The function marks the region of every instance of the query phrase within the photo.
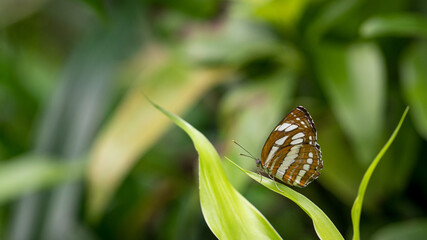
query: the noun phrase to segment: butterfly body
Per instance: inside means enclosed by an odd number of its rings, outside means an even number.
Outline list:
[[[271,133],[264,145],[261,155],[261,159],[256,159],[257,165],[263,169],[270,177],[274,177],[282,181],[291,186],[304,187],[314,180],[318,177],[323,166],[320,147],[317,143],[317,133],[312,119],[305,107],[299,106],[292,110],[276,127]]]

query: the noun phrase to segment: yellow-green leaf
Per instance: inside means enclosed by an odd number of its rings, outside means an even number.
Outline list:
[[[203,215],[209,227],[218,239],[282,239],[275,230],[260,212],[239,193],[230,183],[226,177],[220,158],[215,149],[206,137],[196,129],[176,115],[170,113],[153,103],[153,105],[161,111],[173,121],[190,136],[199,155],[199,184],[200,198]]]
[[[271,180],[265,177],[263,177],[261,181],[260,175],[242,168],[233,162],[234,161],[228,160],[231,162],[250,177],[257,181],[271,190],[284,196],[296,203],[297,205],[309,215],[313,222],[314,227],[317,234],[320,239],[335,240],[344,239],[338,230],[329,218],[323,211],[307,198],[303,195],[288,187],[282,184],[278,183],[277,184],[281,191],[278,190],[275,183]]]
[[[363,201],[364,196],[370,179],[377,165],[389,147],[396,137],[405,118],[410,107],[407,107],[404,112],[401,118],[399,123],[396,128],[387,142],[378,154],[365,173],[360,184],[358,194],[356,198],[352,208],[351,213],[352,218],[354,235],[353,236],[353,240],[357,240],[360,239],[360,218]]]

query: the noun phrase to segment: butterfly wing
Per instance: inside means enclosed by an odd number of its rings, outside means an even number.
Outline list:
[[[271,133],[266,142],[263,148],[261,156],[261,162],[267,173],[291,185],[304,187],[319,176],[319,171],[323,166],[321,155],[320,147],[317,143],[317,133],[312,119],[305,107],[299,106],[291,111],[277,126]]]
[[[279,150],[276,156],[277,160],[275,164],[271,168],[271,174],[277,178],[288,184],[300,187],[304,187],[314,180],[320,175],[319,171],[323,166],[320,149],[313,145],[305,144],[299,144],[292,146],[286,146]]]

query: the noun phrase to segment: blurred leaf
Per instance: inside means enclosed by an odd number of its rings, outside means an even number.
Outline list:
[[[294,202],[303,210],[307,213],[312,220],[315,230],[317,234],[320,239],[344,239],[338,230],[332,222],[324,212],[312,202],[303,195],[297,192],[284,184],[278,183],[277,184],[281,191],[278,190],[275,183],[270,179],[269,180],[266,176],[261,179],[260,175],[242,168],[229,159],[228,160],[234,165],[253,179],[260,183],[271,190],[275,192],[284,196]]]
[[[243,83],[238,87],[231,90],[224,97],[221,102],[219,119],[221,130],[224,134],[225,142],[228,143],[224,155],[229,156],[237,156],[241,149],[230,143],[234,139],[256,155],[260,154],[262,146],[276,123],[286,114],[286,109],[290,109],[291,97],[295,91],[296,81],[294,75],[286,71],[282,70],[272,74],[260,77],[249,83]],[[232,184],[238,189],[248,179],[243,175],[238,173],[239,170],[231,166],[227,160],[224,164],[225,171]],[[239,156],[238,163],[246,168],[255,167],[254,161]]]
[[[298,22],[307,6],[310,1],[308,0],[246,0],[241,0],[237,2],[235,7],[239,8],[238,11],[243,11],[260,19],[265,20],[276,25],[281,28],[291,29],[296,27]]]
[[[32,128],[37,117],[37,111],[43,101],[41,98],[45,99],[49,94],[46,88],[50,88],[45,83],[52,80],[54,74],[46,74],[50,66],[46,60],[46,56],[39,55],[35,57],[26,50],[20,51],[16,54],[11,43],[1,38],[2,34],[0,34],[0,104],[1,108],[0,115],[0,160],[2,161],[21,154],[29,149],[31,144],[29,140],[32,136],[33,132]],[[42,79],[48,81],[39,81]]]
[[[358,158],[363,164],[367,164],[374,155],[382,135],[382,126],[384,122],[385,82],[385,76],[382,56],[376,46],[368,43],[361,43],[348,46],[342,46],[330,44],[322,44],[318,46],[316,54],[316,65],[321,83],[326,93],[333,111],[339,122],[352,141],[355,153],[358,154]]]
[[[412,220],[390,224],[382,228],[375,233],[371,239],[374,240],[399,240],[403,239],[414,240],[423,240],[427,239],[427,219],[419,219],[417,220]]]
[[[179,203],[175,205],[176,209],[171,211],[174,212],[168,217],[166,227],[162,233],[159,233],[161,239],[173,239],[177,240],[182,239],[194,240],[201,239],[199,228],[200,230],[204,225],[203,216],[200,211],[199,198],[199,190],[197,187],[193,187],[187,191],[182,192],[182,196],[178,199]]]
[[[393,145],[384,156],[378,168],[376,170],[370,181],[370,187],[367,189],[365,197],[365,210],[372,211],[368,214],[374,213],[378,209],[379,204],[383,204],[385,198],[389,199],[397,195],[405,194],[408,184],[413,181],[414,167],[417,163],[421,139],[414,128],[413,124],[404,124],[399,133],[399,137],[395,139]],[[397,108],[401,108],[399,103],[399,106],[393,106],[389,107],[386,115],[389,122],[399,118],[401,113],[396,112]],[[387,129],[391,128],[391,124],[387,124]],[[389,178],[392,171],[393,177]]]
[[[50,154],[54,153],[64,159],[73,159],[87,153],[92,143],[94,137],[110,109],[117,92],[114,83],[117,72],[122,63],[140,44],[140,22],[136,21],[139,11],[132,2],[126,2],[114,9],[112,20],[108,25],[90,25],[90,31],[84,36],[68,58],[66,64],[60,77],[60,81],[42,118],[35,143],[35,153]],[[14,215],[14,221],[11,227],[9,239],[23,240],[37,238],[49,240],[63,238],[73,234],[80,219],[78,210],[82,203],[81,199],[82,187],[80,183],[71,183],[54,189],[49,193],[39,193],[26,197],[20,201]]]
[[[423,41],[414,44],[407,50],[400,65],[401,78],[401,82],[406,99],[409,104],[412,108],[412,115],[414,122],[419,134],[425,139],[427,139],[427,80],[427,42]]]
[[[130,76],[141,81],[135,83],[112,116],[110,122],[96,141],[90,155],[90,162],[88,174],[89,188],[88,217],[95,222],[102,214],[112,195],[123,179],[141,155],[154,144],[167,129],[170,124],[164,116],[154,109],[144,97],[144,92],[154,99],[173,110],[182,113],[191,107],[210,89],[226,79],[231,73],[230,69],[218,68],[207,69],[197,68],[191,65],[179,50],[169,52],[165,49],[151,46],[147,52],[141,53],[131,67],[131,71],[136,72]],[[142,73],[135,73],[141,71],[141,67],[145,68]]]
[[[360,239],[360,218],[362,207],[364,196],[370,179],[375,169],[379,162],[390,146],[396,137],[410,108],[407,106],[396,128],[387,142],[384,146],[370,165],[362,179],[359,189],[358,194],[354,202],[351,212],[352,219],[353,225],[353,239],[356,240]]]
[[[45,4],[50,0],[2,0],[0,3],[0,29],[7,26],[12,24],[32,14],[37,11]]]
[[[315,123],[318,130],[318,141],[322,149],[322,153],[324,161],[324,167],[322,171],[322,177],[318,179],[324,187],[349,206],[353,204],[361,178],[363,177],[364,169],[356,160],[356,158],[353,154],[349,154],[351,148],[336,120],[327,112]],[[419,145],[419,141],[414,129],[410,126],[404,125],[400,131],[401,137],[395,140],[395,147],[390,148],[381,163],[381,167],[377,169],[370,182],[371,187],[366,192],[364,207],[365,211],[377,211],[378,206],[384,199],[391,194],[397,194],[405,189],[411,176],[411,172],[416,161]],[[391,108],[387,114],[387,119],[395,119],[395,113]],[[390,172],[394,172],[393,178],[390,178]]]
[[[226,22],[222,25],[216,26],[203,31],[195,31],[191,39],[186,43],[188,55],[196,62],[204,64],[221,65],[227,65],[239,67],[246,63],[255,59],[264,58],[270,58],[285,66],[289,66],[293,69],[298,69],[301,64],[301,57],[295,48],[286,42],[280,40],[269,31],[266,30],[264,26],[247,21],[233,19]]]
[[[58,71],[60,67],[56,60],[49,59],[45,52],[42,51],[38,52],[32,50],[26,49],[28,50],[22,51],[14,64],[18,65],[15,71],[19,72],[19,82],[26,91],[34,97],[39,102],[43,104],[47,102],[53,91],[55,86],[55,81],[58,75]]]
[[[57,186],[70,181],[74,181],[82,178],[86,164],[86,161],[80,160],[75,161],[59,162],[45,157],[34,155],[28,155],[10,161],[7,163],[0,164],[0,204],[4,203],[18,197],[49,187]]]
[[[417,160],[417,156],[419,152],[420,146],[420,139],[417,134],[413,125],[407,126],[402,126],[401,137],[395,140],[395,144],[400,147],[394,147],[388,150],[389,156],[385,156],[385,159],[392,158],[389,160],[385,160],[391,164],[383,164],[389,168],[387,168],[383,178],[392,190],[402,191],[406,188],[412,176],[412,172]],[[394,172],[393,178],[390,179],[390,172]],[[395,171],[397,169],[400,171]],[[412,111],[414,110],[412,107]]]
[[[156,2],[161,2],[166,5],[170,9],[172,9],[177,10],[190,16],[200,18],[204,18],[213,17],[216,12],[217,14],[218,8],[221,4],[221,2],[216,0],[207,0],[203,1],[195,0],[183,0],[179,1],[169,0],[161,0],[159,1],[153,1]]]
[[[170,113],[153,103],[154,106],[161,111],[173,121],[190,136],[199,155],[199,180],[200,198],[203,215],[208,225],[217,238],[222,239],[281,239],[281,238],[262,214],[241,195],[235,190],[226,177],[220,158],[215,149],[202,133],[177,116]]]
[[[92,8],[92,10],[98,14],[98,16],[102,17],[106,17],[107,15],[106,6],[111,7],[111,5],[108,5],[107,2],[100,0],[79,0],[83,2],[84,2]]]
[[[312,43],[317,44],[322,38],[325,33],[336,24],[342,24],[342,19],[348,16],[350,12],[360,6],[363,1],[357,0],[344,0],[340,1],[328,1],[328,5],[319,11],[318,16],[311,22],[306,31],[306,39]],[[343,24],[347,27],[348,27],[348,24]]]
[[[316,6],[317,9],[310,15],[306,21],[308,26],[305,37],[309,43],[313,43],[316,44],[325,38],[344,39],[352,41],[358,38],[361,24],[373,16],[380,16],[383,14],[387,14],[408,9],[409,2],[404,0],[379,0],[375,1],[357,0],[343,0],[339,1],[313,1],[321,6]]]
[[[316,127],[318,130],[318,141],[322,150],[322,156],[324,160],[324,167],[322,170],[322,176],[317,180],[327,189],[342,201],[351,206],[357,193],[357,188],[363,175],[363,170],[356,160],[355,156],[348,153],[351,152],[351,148],[347,142],[344,134],[335,119],[330,114],[330,112],[326,112],[318,122],[316,122]]]
[[[396,36],[406,36],[423,37],[427,37],[427,18],[421,15],[412,14],[408,13],[396,13],[392,14],[382,15],[376,16],[365,21],[360,28],[360,33],[363,37],[367,37]]]

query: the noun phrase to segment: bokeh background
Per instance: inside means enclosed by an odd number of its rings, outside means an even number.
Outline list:
[[[13,240],[46,239],[216,239],[202,217],[198,193],[197,154],[188,136],[148,103],[144,94],[161,106],[181,116],[207,136],[223,157],[228,157],[247,169],[255,169],[254,161],[237,155],[241,150],[230,142],[233,138],[258,157],[270,130],[292,109],[299,105],[305,106],[314,118],[323,155],[324,167],[320,178],[305,189],[298,190],[319,206],[333,221],[346,239],[352,235],[350,210],[364,171],[391,134],[407,104],[412,108],[397,138],[377,168],[368,189],[361,220],[362,239],[427,239],[427,2],[422,0],[233,0],[199,0],[99,1],[0,0],[0,238]],[[230,181],[270,222],[284,239],[317,239],[310,218],[291,201],[262,187],[225,161],[224,167]]]

